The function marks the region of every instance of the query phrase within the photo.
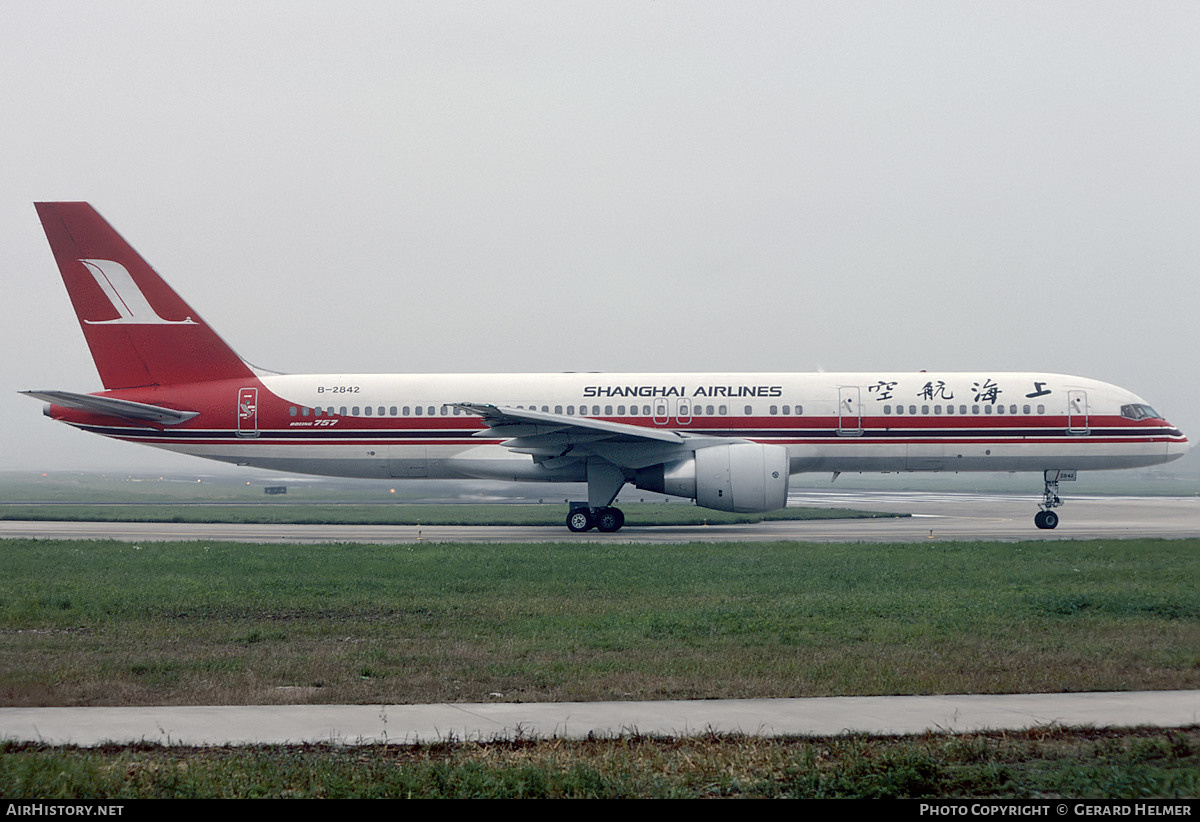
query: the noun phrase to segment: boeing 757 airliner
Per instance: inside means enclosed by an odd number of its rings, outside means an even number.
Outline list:
[[[612,503],[625,485],[694,500],[699,506],[731,512],[764,512],[785,507],[790,475],[803,472],[1012,471],[1043,472],[1044,494],[1034,522],[1041,529],[1058,525],[1059,484],[1081,470],[1131,468],[1162,464],[1185,454],[1188,439],[1141,398],[1122,388],[1091,379],[1048,373],[1001,373],[984,370],[960,373],[810,373],[282,374],[261,370],[242,360],[89,204],[79,201],[35,204],[105,390],[100,392],[24,391],[47,402],[46,415],[85,431],[225,462],[320,475],[351,477],[587,482],[587,502],[572,503],[565,523],[571,531],[618,531],[625,517]]]

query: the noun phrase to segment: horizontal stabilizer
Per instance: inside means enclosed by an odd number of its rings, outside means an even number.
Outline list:
[[[155,422],[167,425],[177,425],[198,416],[197,411],[184,411],[148,404],[93,395],[62,391],[25,391],[20,393],[63,407],[133,420]]]

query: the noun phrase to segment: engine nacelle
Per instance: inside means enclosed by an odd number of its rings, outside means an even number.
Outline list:
[[[695,499],[698,505],[711,509],[741,513],[754,513],[776,510],[786,506],[789,478],[789,459],[787,449],[782,446],[751,443],[736,443],[698,449],[691,457],[672,463],[662,464],[638,471],[634,483],[638,488],[665,494]]]

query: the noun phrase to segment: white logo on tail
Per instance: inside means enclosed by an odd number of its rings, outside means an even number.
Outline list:
[[[150,304],[125,267],[116,261],[97,259],[79,259],[87,267],[119,315],[117,319],[98,321],[84,320],[87,324],[196,324],[190,318],[179,321],[172,321],[162,318]]]

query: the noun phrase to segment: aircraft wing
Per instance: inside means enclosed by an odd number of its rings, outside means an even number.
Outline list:
[[[20,393],[63,407],[133,420],[155,422],[167,425],[176,425],[198,416],[197,411],[185,411],[154,405],[87,394],[63,391],[24,391]]]
[[[531,455],[535,461],[553,469],[592,456],[598,456],[624,468],[636,469],[684,458],[699,448],[741,441],[730,437],[694,436],[676,431],[602,420],[477,403],[456,403],[451,406],[480,417],[488,429],[473,436],[505,438],[503,445],[512,451]]]

